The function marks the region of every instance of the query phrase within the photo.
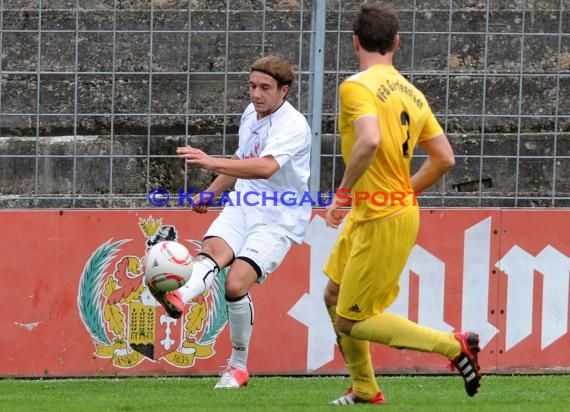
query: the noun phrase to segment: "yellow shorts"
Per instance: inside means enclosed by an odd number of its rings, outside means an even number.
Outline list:
[[[399,279],[416,239],[419,228],[419,210],[417,206],[413,206],[399,214],[382,219],[356,223],[349,213],[342,232],[334,245],[331,255],[324,268],[324,272],[332,281],[340,286],[337,307],[337,314],[345,318],[357,321],[366,319],[381,312],[393,303],[399,292]]]

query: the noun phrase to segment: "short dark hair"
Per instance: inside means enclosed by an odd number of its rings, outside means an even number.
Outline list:
[[[358,37],[361,47],[370,52],[378,52],[383,55],[393,50],[394,41],[399,29],[399,21],[397,15],[391,7],[375,2],[368,2],[361,5],[360,10],[353,23],[353,33]]]
[[[275,79],[280,87],[286,85],[291,86],[295,79],[295,70],[293,65],[286,60],[274,55],[270,55],[257,59],[251,67],[251,72],[258,71],[267,74]]]

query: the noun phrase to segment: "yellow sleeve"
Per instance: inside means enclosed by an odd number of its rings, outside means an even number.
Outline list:
[[[420,134],[418,141],[420,142],[432,139],[444,133],[444,132],[441,126],[431,110],[430,110],[423,128]]]
[[[353,122],[359,118],[366,115],[371,115],[378,116],[378,111],[375,97],[363,84],[353,81],[344,81],[340,86],[339,91],[342,113]]]

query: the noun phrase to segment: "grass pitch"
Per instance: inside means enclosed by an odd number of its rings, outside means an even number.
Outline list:
[[[212,377],[202,378],[108,378],[86,379],[36,379],[32,380],[10,379],[0,380],[0,411],[21,412],[49,411],[76,412],[108,412],[237,411],[329,411],[343,407],[326,405],[328,401],[340,396],[349,384],[348,377],[259,377],[253,376],[247,388],[232,390],[213,390],[217,379]],[[570,399],[567,394],[570,383],[570,375],[550,375],[546,376],[484,376],[479,393],[471,399],[465,394],[460,376],[409,376],[395,377],[379,376],[378,380],[387,400],[387,405],[359,405],[350,407],[356,409],[381,407],[388,411],[475,411],[479,412],[512,411],[538,411],[553,412],[570,410]]]

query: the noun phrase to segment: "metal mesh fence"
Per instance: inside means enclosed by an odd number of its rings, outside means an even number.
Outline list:
[[[569,206],[570,196],[568,180],[570,172],[569,145],[570,115],[570,47],[569,1],[416,1],[394,2],[401,19],[401,46],[394,65],[425,93],[448,136],[456,154],[457,167],[423,195],[421,204],[435,206],[482,206],[495,207]],[[328,38],[333,43],[344,45],[351,43],[349,10],[359,2],[338,2],[336,24],[328,25]],[[352,50],[340,47],[337,54],[327,59],[325,76],[330,78],[326,83],[335,86],[356,67],[345,64]],[[342,165],[337,156],[339,146],[335,126],[332,130],[335,144],[322,156],[336,177]],[[336,100],[322,112],[332,125],[338,110]],[[425,157],[418,153],[413,167],[418,167]]]
[[[330,191],[337,187],[343,169],[336,123],[338,83],[358,69],[352,49],[350,24],[360,1],[246,0],[0,0],[0,205],[5,208],[44,207],[148,207],[147,192],[161,186],[172,192],[179,188],[204,188],[214,175],[185,165],[174,155],[177,145],[193,144],[219,156],[230,156],[236,148],[240,114],[248,101],[247,82],[250,64],[260,55],[277,53],[295,62],[299,76],[289,100],[309,118],[314,134],[311,190]],[[457,158],[457,167],[421,197],[423,206],[570,206],[570,0],[465,0],[391,1],[401,20],[401,45],[394,64],[426,94],[450,139]],[[424,157],[420,151],[413,165],[416,169]]]

